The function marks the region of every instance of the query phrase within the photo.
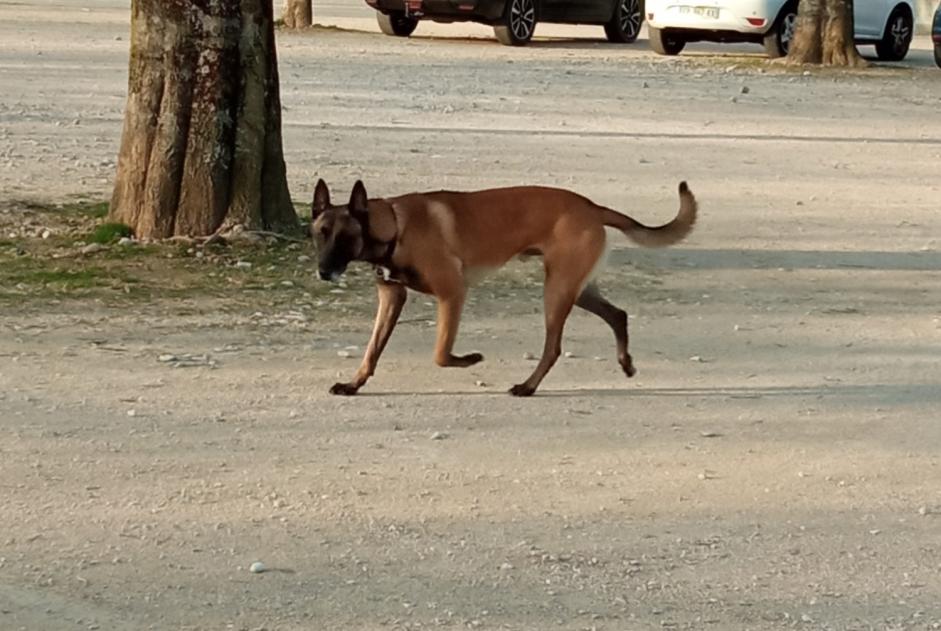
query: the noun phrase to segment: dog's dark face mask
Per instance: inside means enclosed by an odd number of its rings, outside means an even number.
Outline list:
[[[318,250],[318,269],[320,278],[332,282],[337,280],[345,271],[350,262],[361,257],[364,249],[364,228],[368,202],[365,188],[361,181],[357,181],[352,191],[349,203],[343,206],[331,206],[328,187],[321,178],[316,185],[312,206],[312,219],[310,231]]]

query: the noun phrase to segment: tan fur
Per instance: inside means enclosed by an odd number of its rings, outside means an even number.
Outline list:
[[[435,296],[438,301],[437,337],[434,358],[440,366],[469,366],[483,359],[479,354],[455,356],[452,352],[468,284],[479,271],[498,268],[515,256],[541,254],[546,272],[545,295],[546,340],[541,360],[528,380],[510,390],[514,395],[531,395],[561,353],[561,336],[565,320],[575,304],[601,316],[613,328],[618,344],[618,360],[629,377],[635,372],[627,347],[627,315],[603,299],[592,282],[606,248],[605,226],[617,228],[634,241],[647,247],[661,247],[681,241],[691,230],[696,220],[697,203],[693,195],[683,182],[680,186],[680,210],[674,220],[659,227],[648,227],[627,216],[594,203],[570,191],[541,187],[515,187],[466,193],[446,192],[419,193],[381,200],[370,200],[364,221],[368,222],[372,239],[389,243],[391,273],[399,276],[380,280],[380,304],[374,333],[361,368],[351,383],[334,385],[334,393],[354,394],[372,373],[406,297],[404,292],[386,287],[398,283]],[[314,220],[314,229],[332,220],[321,215]],[[395,227],[393,240],[389,239],[391,224]],[[364,250],[379,251],[379,245]],[[362,260],[372,260],[364,253]]]

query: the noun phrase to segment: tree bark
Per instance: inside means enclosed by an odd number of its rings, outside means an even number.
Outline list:
[[[132,8],[128,100],[109,219],[129,225],[140,239],[163,238],[176,235],[201,236],[239,224],[251,229],[290,230],[298,226],[288,190],[281,138],[281,110],[271,0],[132,0]]]
[[[859,54],[854,43],[854,19],[853,0],[800,0],[796,30],[788,52],[787,63],[796,65],[811,64],[820,64],[830,66],[864,67],[869,64]]]
[[[288,28],[306,28],[312,25],[313,12],[312,7],[312,0],[285,0],[285,4],[283,16],[284,25]]]

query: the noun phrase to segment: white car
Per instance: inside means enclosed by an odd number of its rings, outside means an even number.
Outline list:
[[[646,20],[648,24],[650,46],[655,52],[666,55],[677,55],[688,42],[701,41],[762,43],[769,56],[778,57],[786,55],[795,30],[798,6],[797,0],[646,0]],[[912,4],[907,0],[855,0],[854,6],[856,44],[874,44],[879,59],[890,61],[902,60],[907,54],[914,32],[914,13]]]

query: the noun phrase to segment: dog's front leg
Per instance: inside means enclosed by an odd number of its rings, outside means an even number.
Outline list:
[[[438,309],[437,332],[435,351],[435,362],[441,367],[469,367],[483,360],[483,355],[476,352],[459,356],[452,353],[459,326],[460,319],[466,291],[462,285],[453,286],[447,294],[438,296]]]
[[[387,343],[396,324],[407,298],[407,291],[404,285],[378,280],[377,284],[378,302],[376,318],[372,335],[366,350],[361,364],[353,380],[348,383],[336,383],[330,390],[331,394],[348,396],[356,394],[359,389],[374,373],[379,358]]]

